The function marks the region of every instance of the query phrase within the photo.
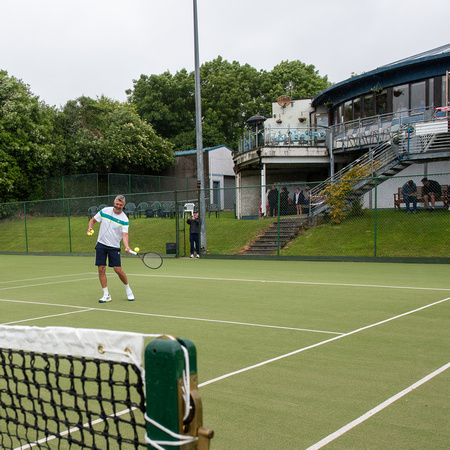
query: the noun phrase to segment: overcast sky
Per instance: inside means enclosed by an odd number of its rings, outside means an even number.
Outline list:
[[[63,106],[67,101],[83,95],[95,98],[102,95],[121,101],[127,100],[125,92],[141,74],[160,74],[168,70],[173,74],[182,69],[194,71],[193,16],[193,0],[0,0],[1,9],[0,36],[0,67],[29,85],[33,93],[50,105]],[[450,42],[448,27],[450,4],[449,0],[338,0],[197,0],[199,25],[199,45],[200,63],[211,61],[220,55],[225,59],[269,71],[283,60],[298,60],[315,66],[321,76],[328,75],[329,81],[336,83],[350,77],[353,71],[358,74]]]

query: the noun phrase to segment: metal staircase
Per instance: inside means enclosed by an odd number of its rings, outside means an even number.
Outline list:
[[[309,193],[310,205],[310,215],[315,216],[330,210],[323,196],[324,189],[331,183],[340,182],[349,171],[357,166],[367,167],[370,173],[367,178],[357,181],[353,187],[353,192],[346,198],[346,203],[350,204],[355,200],[362,197],[377,185],[396,175],[418,160],[426,160],[441,155],[445,157],[450,155],[450,134],[447,128],[441,126],[447,122],[442,120],[417,123],[413,125],[406,124],[386,141],[371,149],[364,155],[323,182],[311,189]]]

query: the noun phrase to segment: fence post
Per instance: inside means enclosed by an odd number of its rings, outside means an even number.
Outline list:
[[[72,253],[72,249],[71,234],[70,214],[70,204],[69,199],[67,199],[68,217],[68,222],[69,240],[69,252]]]
[[[377,193],[377,188],[378,182],[377,184],[378,179],[379,178],[375,177],[375,206],[374,225],[374,257],[378,256],[377,255],[377,216],[378,208],[377,197],[378,191]]]
[[[26,207],[26,202],[23,203],[24,209],[24,218],[25,234],[26,248],[26,252],[28,252],[28,242],[27,227],[27,223],[26,218],[27,214]]]
[[[277,214],[278,218],[277,237],[277,254],[279,257],[280,253],[280,225],[281,221],[280,216],[280,206],[281,190],[278,191],[278,195]]]

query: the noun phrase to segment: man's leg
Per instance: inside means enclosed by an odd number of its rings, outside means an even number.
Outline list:
[[[106,266],[98,266],[98,270],[100,283],[102,288],[103,289],[107,288],[107,283],[106,270]]]
[[[194,235],[192,232],[189,236],[189,241],[191,244],[191,258],[195,257],[194,256],[195,246],[195,240]]]
[[[200,256],[200,247],[199,238],[199,234],[195,234],[194,237],[195,247],[197,254],[197,258],[201,257]]]
[[[417,213],[417,196],[412,196],[413,210],[414,213]]]
[[[122,268],[123,267],[118,266],[114,267],[115,274],[117,274],[124,285],[128,285],[128,281],[126,273],[125,273]]]
[[[103,290],[103,295],[99,300],[100,303],[104,303],[109,302],[111,301],[111,297],[108,291],[107,284],[106,270],[106,266],[100,265],[102,266],[98,266],[98,270],[100,283]]]
[[[406,203],[406,209],[407,213],[410,213],[410,196],[408,195],[404,195],[405,205]]]
[[[435,194],[434,192],[430,192],[431,205],[434,210],[435,204]]]
[[[428,209],[429,209],[429,201],[428,194],[426,194],[423,196],[425,208]]]

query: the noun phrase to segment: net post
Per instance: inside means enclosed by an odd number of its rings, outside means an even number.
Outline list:
[[[151,341],[145,348],[145,377],[147,398],[146,413],[149,418],[176,434],[187,437],[191,436],[200,438],[192,442],[182,443],[178,446],[174,445],[166,446],[159,444],[162,448],[183,450],[192,449],[209,448],[209,441],[213,436],[213,432],[202,427],[202,405],[198,390],[197,360],[195,344],[186,339],[176,339],[167,337]],[[190,396],[190,409],[189,414],[185,419],[185,403],[183,399],[183,372],[186,366],[185,354],[183,348],[187,350],[189,366]],[[147,421],[147,436],[153,441],[181,441],[176,437],[170,436],[167,432]],[[148,445],[149,450],[154,447]]]

